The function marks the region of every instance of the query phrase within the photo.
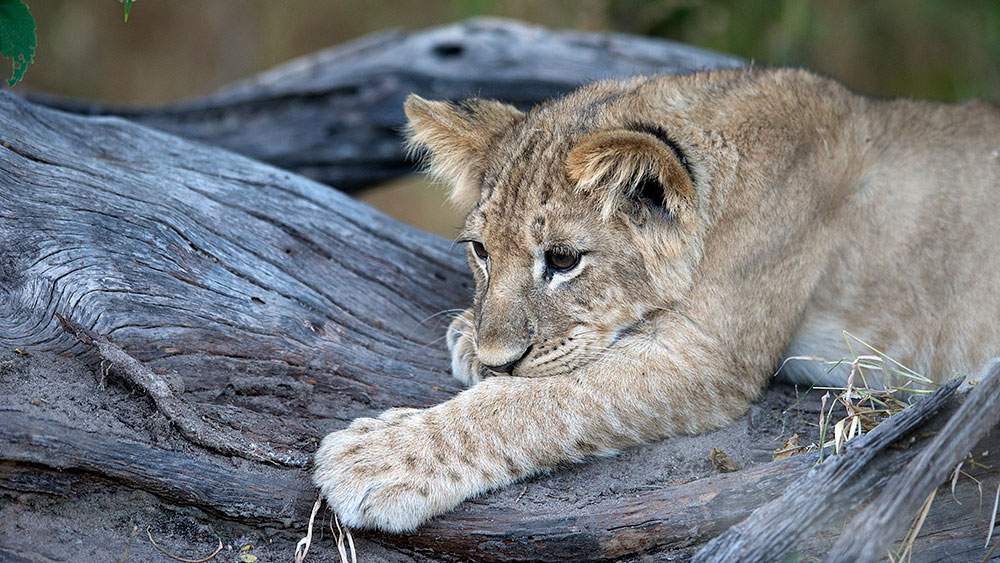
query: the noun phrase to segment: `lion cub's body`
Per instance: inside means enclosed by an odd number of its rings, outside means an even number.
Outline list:
[[[833,226],[826,257],[817,257],[816,264],[824,270],[812,291],[786,354],[820,355],[833,359],[844,357],[845,347],[841,331],[846,329],[905,365],[940,382],[957,374],[977,375],[989,359],[1000,353],[1000,236],[1000,112],[997,107],[977,102],[954,106],[907,101],[862,100],[866,110],[863,144],[858,148],[852,197]],[[812,382],[820,375],[815,363],[789,362],[785,367],[793,379]]]
[[[470,209],[464,234],[477,284],[475,304],[452,324],[448,337],[456,377],[477,385],[448,402],[428,410],[393,410],[326,437],[317,455],[316,482],[347,524],[405,531],[478,492],[503,485],[556,464],[674,434],[711,430],[741,415],[786,355],[843,357],[845,329],[917,371],[939,380],[961,373],[977,373],[1000,348],[1000,282],[1000,221],[1000,110],[983,102],[954,106],[904,101],[877,101],[853,95],[835,83],[798,70],[733,70],[693,75],[594,84],[524,114],[509,106],[474,99],[461,106],[412,98],[406,103],[415,146],[429,149],[431,170],[455,184],[455,199]],[[790,361],[783,369],[791,379],[812,382],[824,373],[822,364]]]

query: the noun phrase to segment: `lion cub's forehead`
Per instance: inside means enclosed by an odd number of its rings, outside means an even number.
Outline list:
[[[468,225],[494,247],[493,251],[521,255],[525,258],[536,257],[539,250],[558,242],[579,245],[585,242],[581,237],[594,231],[592,223],[597,213],[588,209],[591,203],[572,190],[553,185],[548,191],[539,183],[528,189],[523,186],[510,190],[501,185],[470,214]]]
[[[632,123],[626,116],[635,114],[629,111],[642,83],[630,82],[626,83],[597,83],[566,97],[535,108],[498,140],[491,150],[483,172],[480,201],[515,212],[518,208],[536,208],[552,203],[559,205],[578,202],[580,198],[568,176],[567,156],[578,143],[589,135],[602,131],[626,128]]]
[[[480,205],[488,213],[501,208],[508,213],[516,213],[547,207],[559,207],[573,202],[578,196],[567,174],[566,159],[569,152],[583,134],[581,127],[572,127],[565,123],[554,123],[549,120],[529,119],[520,127],[513,130],[500,140],[483,174],[481,189]]]

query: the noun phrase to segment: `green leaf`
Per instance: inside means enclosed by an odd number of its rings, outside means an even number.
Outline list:
[[[131,7],[135,0],[118,0],[124,4],[124,11],[125,9],[124,17],[124,21],[127,23]]]
[[[12,60],[13,69],[11,78],[6,81],[9,86],[13,86],[22,79],[28,65],[34,62],[34,55],[37,44],[36,31],[36,23],[26,4],[20,0],[0,0],[0,55]]]

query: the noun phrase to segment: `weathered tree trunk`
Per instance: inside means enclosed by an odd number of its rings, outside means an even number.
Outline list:
[[[399,406],[427,406],[445,400],[460,389],[450,378],[442,337],[448,311],[466,305],[472,283],[460,251],[445,240],[404,226],[326,186],[245,158],[110,117],[78,117],[33,105],[3,93],[0,105],[0,390],[0,560],[119,560],[126,549],[139,561],[156,553],[143,537],[146,525],[188,559],[217,534],[231,547],[252,543],[276,560],[289,560],[315,497],[307,467],[317,439],[355,418]],[[470,502],[408,536],[356,535],[366,559],[434,558],[507,560],[629,559],[645,554],[686,556],[781,493],[814,464],[814,456],[761,464],[780,441],[793,395],[774,389],[742,422],[702,438],[676,439],[587,465],[570,467]],[[960,506],[941,495],[918,540],[932,554],[936,545],[981,558],[987,517],[977,514],[976,486],[964,477],[956,488]],[[753,468],[685,483],[690,475],[672,476],[670,452],[700,439],[706,444],[752,445],[741,461]],[[885,449],[855,467],[859,482],[879,483],[919,451],[919,439],[908,449]],[[988,497],[997,483],[995,432],[972,450],[990,468],[970,467]],[[841,526],[835,525],[795,549],[823,551]],[[841,490],[860,503],[878,492],[848,485]],[[316,561],[330,560],[328,536],[309,552]],[[933,411],[930,402],[916,414],[918,427]],[[852,507],[842,505],[828,519],[844,518]],[[808,421],[818,407],[806,400]]]
[[[350,192],[408,173],[412,167],[401,150],[398,134],[404,122],[402,102],[411,91],[432,99],[462,99],[475,96],[504,100],[524,108],[568,91],[581,84],[604,78],[651,74],[681,73],[743,64],[740,59],[676,43],[618,34],[554,31],[507,20],[483,19],[412,33],[399,31],[378,34],[295,60],[210,96],[154,109],[116,108],[67,100],[45,99],[50,105],[77,112],[118,115],[187,138],[223,147]]]

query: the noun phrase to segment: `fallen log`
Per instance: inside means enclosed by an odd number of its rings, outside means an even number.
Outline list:
[[[2,93],[0,106],[0,387],[0,465],[0,557],[14,561],[43,559],[118,560],[127,549],[138,558],[155,551],[134,542],[134,529],[153,524],[186,553],[214,549],[216,533],[235,550],[247,541],[286,561],[303,531],[315,493],[299,460],[315,450],[316,439],[355,418],[399,406],[427,407],[456,393],[442,341],[445,313],[466,304],[472,285],[460,251],[445,240],[408,228],[329,188],[246,158],[109,117],[81,117],[46,109]],[[784,437],[795,395],[774,388],[741,422],[701,437],[679,438],[585,465],[572,466],[469,502],[408,536],[357,534],[359,548],[376,560],[401,557],[500,560],[630,559],[646,554],[684,557],[782,492],[815,462],[807,456],[765,464]],[[982,550],[985,524],[974,509],[976,486],[964,478],[956,490],[962,505],[939,503],[925,522],[919,542],[969,554]],[[711,472],[707,448],[690,448],[693,444],[749,449],[734,458],[745,470],[694,480]],[[883,449],[866,471],[890,472],[920,451],[918,440],[908,449]],[[969,471],[987,490],[998,481],[993,456]],[[221,436],[239,435],[231,450],[204,439],[206,424]],[[674,474],[675,450],[695,458],[694,469]],[[823,553],[835,532],[800,546],[805,553]],[[972,450],[999,453],[996,432]],[[76,336],[64,332],[56,312],[81,327]],[[335,551],[317,548],[310,554],[323,561]],[[813,400],[803,419],[810,421],[818,408]],[[295,452],[284,463],[274,452]],[[177,418],[202,422],[186,427]],[[56,528],[62,541],[48,542]]]
[[[159,107],[143,108],[110,107],[94,103],[38,96],[34,99],[64,110],[94,115],[113,114],[177,135],[231,150],[350,192],[409,173],[413,168],[400,147],[399,131],[405,122],[401,103],[411,91],[431,99],[496,98],[526,108],[594,80],[643,74],[683,73],[744,64],[738,58],[672,42],[613,33],[554,31],[509,20],[478,19],[423,31],[378,33],[286,63],[269,71],[205,97]]]

